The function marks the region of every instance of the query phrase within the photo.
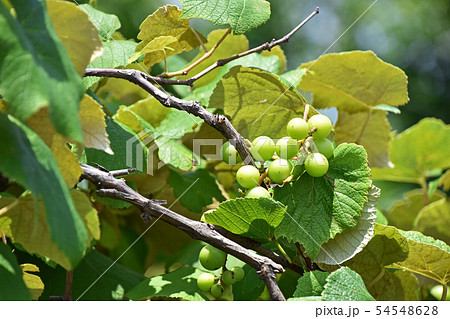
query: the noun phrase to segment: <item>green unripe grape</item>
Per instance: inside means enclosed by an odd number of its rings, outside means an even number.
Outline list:
[[[327,158],[322,154],[320,153],[312,153],[306,158],[305,163],[305,168],[308,174],[314,177],[320,177],[322,176],[328,171],[329,165]]]
[[[310,129],[308,123],[304,120],[301,118],[293,118],[288,122],[287,127],[287,131],[289,136],[294,139],[299,140],[304,139],[308,134]]]
[[[277,159],[270,164],[268,168],[268,174],[271,181],[278,184],[282,184],[285,179],[290,176],[291,171],[292,167],[291,163],[284,159],[279,158],[281,159]]]
[[[228,140],[226,143],[224,143],[220,150],[223,161],[228,164],[233,165],[242,162],[242,160],[239,154],[236,149],[233,145],[232,146]]]
[[[269,301],[270,299],[270,294],[268,290],[267,286],[265,286],[263,291],[259,297],[259,299],[260,299],[264,301]]]
[[[197,284],[199,288],[203,291],[209,291],[212,286],[214,285],[215,281],[215,277],[213,274],[207,273],[203,273],[198,277],[197,282]]]
[[[276,150],[276,148],[275,144],[271,138],[266,136],[259,136],[252,142],[251,153],[255,160],[260,161],[265,161],[271,159],[274,154]]]
[[[226,270],[222,275],[222,281],[227,285],[231,285],[235,283],[236,281],[235,275],[232,271],[228,270]]]
[[[210,291],[213,296],[217,298],[221,297],[224,291],[223,286],[219,284],[216,284],[211,287]]]
[[[260,176],[259,172],[257,168],[251,165],[247,165],[243,166],[237,171],[236,178],[238,182],[242,187],[247,188],[251,188],[255,186],[259,183]]]
[[[329,140],[325,138],[321,139],[314,139],[314,143],[320,153],[324,155],[327,159],[331,157],[332,156],[334,151],[334,147],[333,143]]]
[[[438,300],[442,300],[441,299],[443,292],[443,286],[441,285],[436,285],[430,289],[430,294]],[[450,301],[450,288],[447,288],[447,292],[446,301]]]
[[[319,114],[311,117],[308,121],[309,129],[315,127],[318,129],[313,133],[313,137],[318,139],[327,137],[330,133],[332,129],[332,124],[330,120],[327,116]]]
[[[246,198],[258,198],[262,197],[271,198],[271,196],[269,192],[264,188],[260,186],[258,186],[248,190],[245,195]]]
[[[231,269],[231,270],[234,274],[234,275],[236,282],[240,281],[244,278],[245,274],[244,270],[241,267],[237,266],[236,266]]]
[[[211,270],[215,270],[223,266],[226,260],[226,253],[208,244],[202,248],[199,255],[199,259],[202,266],[206,269]]]
[[[280,139],[279,139],[276,144],[277,149],[276,152],[278,156],[284,159],[290,159],[298,154],[299,147],[296,140],[289,137],[284,137]]]

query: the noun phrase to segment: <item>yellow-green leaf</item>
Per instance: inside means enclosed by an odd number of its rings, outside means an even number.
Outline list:
[[[442,240],[448,244],[450,244],[450,200],[447,198],[443,198],[424,207],[419,213],[416,218],[414,230],[419,231],[425,235],[431,236],[437,239]]]
[[[379,110],[369,110],[355,113],[350,113],[343,110],[339,110],[338,120],[335,126],[335,140],[336,144],[347,143],[355,143],[364,146],[367,151],[371,167],[382,167],[393,166],[389,159],[389,146],[391,138],[390,131],[391,127],[386,117],[386,112]]]
[[[272,56],[274,55],[278,57],[281,64],[280,66],[280,70],[278,73],[278,74],[282,74],[285,70],[287,66],[287,59],[285,54],[281,47],[278,45],[274,47],[269,51],[266,50],[261,52],[261,55],[264,56]]]
[[[441,241],[426,236],[418,232],[412,231],[402,233],[408,240],[409,251],[408,258],[402,261],[396,262],[388,267],[403,269],[428,277],[437,281],[442,284],[446,283],[450,281],[450,247]]]
[[[103,51],[102,44],[98,30],[89,18],[87,13],[75,4],[67,1],[47,0],[47,7],[50,18],[57,34],[66,49],[71,60],[78,74],[82,76],[87,65],[97,57],[101,55]]]
[[[82,128],[84,143],[85,147],[102,150],[109,154],[114,155],[114,154],[110,147],[110,143],[106,129],[105,114],[102,109],[101,105],[92,98],[85,94],[83,99],[80,104],[79,115],[80,121]]]
[[[449,191],[450,189],[450,170],[447,170],[442,177],[439,182],[438,186],[442,186],[445,191]]]
[[[450,167],[450,125],[447,125],[441,120],[433,118],[425,118],[415,125],[404,131],[397,136],[392,140],[390,148],[391,160],[394,165],[394,168],[373,168],[373,178],[393,181],[423,184],[432,171],[436,169],[446,169]]]
[[[18,204],[10,208],[2,215],[2,219],[5,218],[9,219],[9,227],[3,230],[13,241],[19,243],[30,253],[35,253],[49,258],[68,270],[74,268],[67,257],[57,246],[52,240],[48,227],[45,215],[45,207],[40,199],[38,203],[38,210],[35,210],[37,204],[30,193],[20,198]],[[99,239],[99,223],[96,210],[90,204],[88,197],[79,191],[72,191],[71,196],[78,213],[82,219],[88,230],[88,243],[94,238]],[[6,206],[12,203],[11,199],[5,198],[0,198],[0,206]]]
[[[200,40],[205,43],[207,41],[201,34],[190,27],[188,19],[180,19],[181,12],[176,6],[170,5],[166,5],[147,17],[139,27],[140,31],[137,37],[141,41],[136,48],[137,53],[146,47],[155,39],[161,37],[171,37],[175,38],[176,46],[175,51],[166,50],[166,55],[169,56],[193,49],[201,44]],[[156,63],[162,60],[162,59],[156,62],[157,58],[148,58],[146,57],[145,64],[152,65],[148,63]]]
[[[210,99],[209,105],[219,108],[224,109],[225,113],[231,117],[232,122],[241,135],[247,138],[252,139],[260,135],[265,135],[275,138],[280,138],[287,135],[286,124],[292,118],[298,116],[303,116],[304,108],[306,104],[305,100],[297,91],[289,90],[287,86],[275,75],[258,69],[235,66],[227,73],[217,85]],[[318,113],[312,108],[310,108],[310,116]]]
[[[414,222],[419,212],[425,205],[425,198],[424,193],[422,189],[415,189],[404,194],[404,198],[395,202],[386,213],[386,216],[389,222],[389,224],[403,230],[412,230],[414,226]],[[446,196],[444,193],[438,191],[434,193],[433,197],[429,199],[430,203],[438,200]]]
[[[40,297],[44,290],[44,284],[40,277],[34,274],[31,273],[33,272],[37,272],[41,271],[39,269],[36,265],[32,264],[22,264],[19,266],[21,266],[23,273],[23,279],[25,283],[25,284],[30,291],[33,297],[33,300],[38,300],[39,296]]]
[[[136,60],[141,55],[145,54],[144,61],[145,65],[151,66],[163,60],[172,55],[182,53],[183,49],[177,38],[170,36],[160,36],[148,42],[144,48],[135,54],[133,54],[128,61],[128,64]]]
[[[32,115],[27,121],[28,126],[36,132],[39,136],[51,150],[55,158],[62,176],[66,184],[70,188],[77,184],[82,173],[81,168],[75,156],[66,145],[67,139],[60,134],[57,133],[51,121],[48,108],[42,108]]]
[[[193,68],[191,70],[188,76],[180,76],[179,79],[184,79],[196,74],[203,70],[217,60],[224,59],[245,51],[249,49],[249,42],[245,35],[236,35],[228,34],[227,36],[210,57]],[[209,50],[222,38],[227,31],[226,29],[213,30],[208,35],[208,41],[205,45],[206,49]],[[213,81],[219,73],[222,67],[218,67],[201,78],[194,83],[195,88],[206,85]],[[203,49],[200,49],[200,53],[191,61],[190,65],[204,55]]]
[[[318,108],[336,107],[340,110],[344,110],[351,113],[365,111],[379,104],[386,104],[392,106],[403,105],[409,101],[407,90],[407,76],[401,69],[381,60],[371,51],[352,51],[348,52],[327,54],[314,61],[303,64],[299,67],[308,69],[307,73],[301,79],[300,88],[305,91],[311,91],[314,97],[313,105]]]

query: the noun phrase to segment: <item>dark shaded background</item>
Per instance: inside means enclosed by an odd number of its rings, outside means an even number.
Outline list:
[[[322,0],[270,0],[272,11],[271,19],[264,25],[247,33],[251,46],[285,35],[318,5],[321,12],[292,38],[290,42],[282,45],[288,59],[288,69],[296,68],[303,62],[315,59],[325,52],[336,52],[352,50],[372,50],[382,59],[403,69],[408,74],[410,102],[401,108],[402,115],[389,115],[389,119],[394,129],[401,131],[414,124],[424,117],[435,117],[443,119],[446,123],[450,122],[450,1],[446,0],[423,1],[419,0],[398,0],[394,1],[382,0],[336,0],[332,1]],[[96,5],[100,10],[118,15],[122,23],[121,32],[128,38],[135,38],[140,24],[148,15],[166,3],[180,5],[178,0],[97,0]],[[211,23],[192,19],[192,24],[205,35],[215,27]]]

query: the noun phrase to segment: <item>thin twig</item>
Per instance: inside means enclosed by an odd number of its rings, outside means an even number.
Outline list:
[[[128,202],[140,208],[143,213],[159,219],[185,232],[194,239],[202,240],[243,261],[258,271],[262,280],[265,282],[271,295],[272,300],[285,300],[285,299],[275,280],[275,274],[284,271],[284,268],[279,264],[264,256],[257,255],[234,241],[224,236],[214,229],[210,228],[208,224],[190,219],[174,212],[155,201],[144,197],[127,185],[124,180],[115,178],[108,173],[88,165],[84,164],[80,164],[83,171],[83,178],[89,180],[98,188],[97,193],[100,196],[118,199]]]
[[[205,50],[205,54],[193,63],[185,68],[179,71],[168,73],[167,72],[161,75],[159,75],[163,78],[169,78],[180,75],[187,75],[189,71],[211,56],[217,48],[223,41],[232,30],[231,26],[219,40],[210,50],[206,52],[206,47],[204,48]]]

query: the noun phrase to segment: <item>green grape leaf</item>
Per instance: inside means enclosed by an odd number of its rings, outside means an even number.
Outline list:
[[[106,129],[110,142],[110,148],[112,149],[114,156],[103,151],[91,148],[85,148],[87,163],[90,164],[98,163],[109,170],[115,170],[122,169],[125,167],[134,167],[139,171],[145,172],[147,168],[147,160],[148,150],[146,146],[132,130],[124,124],[110,118],[106,118]]]
[[[349,268],[345,267],[342,267],[329,275],[326,280],[327,282],[322,293],[322,300],[327,301],[373,301],[375,300],[368,291],[360,275]]]
[[[205,213],[205,218],[206,222],[220,226],[236,234],[262,242],[270,241],[273,237],[275,228],[281,223],[285,213],[285,207],[280,203],[268,198],[237,198],[239,199],[229,200],[221,203],[217,209],[211,212]]]
[[[198,301],[207,300],[207,299],[197,285],[197,278],[204,272],[198,269],[188,266],[184,266],[176,270],[162,275],[149,278],[141,282],[128,292],[126,295],[130,300],[139,300],[148,299],[154,297],[165,297],[190,301]]]
[[[80,6],[88,15],[90,19],[98,29],[101,39],[106,42],[112,40],[112,37],[115,31],[117,31],[121,26],[119,19],[116,15],[110,14],[105,13],[92,7],[91,5],[87,4],[81,4]]]
[[[234,301],[253,301],[257,299],[261,295],[264,290],[265,284],[260,278],[255,269],[246,264],[242,267],[245,273],[243,280],[237,282],[232,285]]]
[[[421,184],[427,176],[429,176],[434,169],[446,169],[450,167],[450,155],[448,147],[450,144],[450,125],[446,125],[440,120],[432,118],[425,118],[413,126],[399,134],[392,140],[390,148],[391,160],[394,165],[394,168],[373,168],[373,178],[378,179],[402,182],[416,183]]]
[[[117,40],[106,42],[103,45],[103,53],[88,65],[87,68],[116,68],[120,66],[126,66],[129,58],[134,52],[137,44],[133,41]],[[101,77],[84,77],[82,80],[84,89],[86,89],[90,87],[94,84],[100,81]]]
[[[339,111],[343,110],[351,113],[367,111],[377,105],[384,104],[395,106],[406,104],[409,100],[407,90],[407,76],[401,69],[381,60],[371,51],[352,51],[350,52],[325,54],[316,60],[302,64],[299,68],[307,68],[307,72],[301,79],[300,88],[305,91],[311,91],[314,96],[313,105],[318,108],[337,107]]]
[[[47,13],[45,1],[41,0],[31,0],[13,3],[17,19],[13,17],[3,3],[0,3],[0,22],[2,50],[0,50],[0,63],[2,67],[0,78],[0,93],[9,105],[9,112],[20,120],[25,120],[39,109],[45,106],[49,107],[52,122],[58,132],[78,142],[82,142],[82,134],[78,116],[78,106],[83,95],[81,81],[64,47],[53,28],[49,17]]]
[[[59,170],[55,159],[50,150],[35,132],[14,118],[0,113],[0,154],[9,154],[0,158],[0,171],[6,176],[29,188],[33,194],[36,201],[41,198],[45,207],[45,215],[51,238],[56,245],[67,257],[72,267],[80,261],[87,246],[87,232],[82,220],[78,215],[74,204]]]
[[[385,298],[383,296],[386,292],[386,287],[392,287],[393,278],[390,273],[386,272],[385,266],[397,261],[401,261],[406,259],[408,255],[408,246],[406,238],[394,227],[375,224],[374,235],[368,245],[359,253],[344,264],[359,273],[364,280],[370,292],[377,300]]]
[[[227,24],[231,26],[234,34],[242,34],[266,22],[270,16],[270,3],[263,0],[206,0],[202,1],[192,0],[181,0],[182,8],[183,12],[180,18],[200,18],[211,22],[216,25],[223,25]]]
[[[275,189],[275,199],[287,205],[286,216],[276,231],[276,237],[285,237],[292,242],[298,242],[304,246],[310,258],[316,258],[320,250],[320,246],[346,229],[354,228],[366,202],[370,186],[370,170],[367,164],[367,154],[363,147],[352,144],[341,144],[335,149],[333,157],[329,159],[329,170],[326,176],[315,178],[305,173],[296,181],[284,185],[284,187]]]
[[[416,219],[415,223],[414,230],[420,231],[422,234],[434,237],[434,238],[439,239],[449,244],[450,242],[450,200],[447,198],[443,198],[424,207],[419,213]]]
[[[94,250],[86,255],[74,271],[74,278],[78,278],[73,282],[73,296],[74,300],[79,300],[103,300],[108,301],[117,300],[122,300],[123,294],[129,291],[135,286],[144,280],[144,276],[133,271],[115,262],[101,253]],[[55,274],[53,270],[52,275]]]
[[[170,5],[166,5],[147,17],[139,27],[140,31],[137,37],[141,41],[136,48],[136,52],[146,53],[144,63],[148,65],[152,65],[170,56],[178,54],[184,51],[188,51],[198,46],[207,41],[201,34],[190,27],[189,20],[181,17],[181,12],[176,6]],[[170,46],[173,50],[168,50],[160,51],[165,46]]]
[[[25,284],[23,278],[23,273],[14,255],[8,246],[0,243],[0,278],[2,278],[2,283],[0,286],[0,301],[7,301],[32,300],[32,296],[29,290]]]
[[[179,139],[183,137],[187,133],[192,132],[197,125],[203,122],[201,119],[188,113],[187,112],[175,109],[170,109],[165,118],[161,121],[160,125],[155,130],[168,138],[175,139]]]
[[[212,203],[214,198],[220,202],[225,200],[217,184],[215,177],[205,169],[197,169],[197,170],[180,174],[173,170],[170,170],[169,177],[169,184],[174,188],[174,194],[179,200],[181,204],[193,212],[201,213],[203,208]]]
[[[402,261],[397,261],[388,267],[403,269],[428,277],[437,281],[442,284],[444,284],[450,281],[450,274],[449,270],[450,260],[450,247],[442,241],[433,239],[415,231],[401,232],[407,239],[409,250],[408,258]]]
[[[165,137],[161,137],[156,139],[155,141],[158,147],[158,156],[160,160],[166,164],[169,164],[176,168],[183,170],[189,170],[193,168],[193,166],[199,164],[200,158],[190,150],[184,145],[176,140],[170,139]],[[158,163],[158,168],[159,168],[162,163]]]
[[[318,255],[313,261],[317,263],[333,265],[339,264],[351,258],[361,251],[369,242],[372,238],[374,234],[374,230],[376,215],[378,200],[380,196],[380,189],[372,185],[369,191],[367,203],[365,203],[361,214],[355,227],[351,229],[346,229],[341,233],[337,234],[334,238],[322,245]]]
[[[355,143],[364,146],[368,154],[369,160],[371,167],[392,167],[389,157],[389,149],[391,138],[391,127],[384,111],[370,110],[351,114],[343,110],[339,110],[338,120],[335,126],[335,140],[336,144],[340,144],[344,142],[351,143]]]
[[[245,137],[251,139],[263,134],[275,138],[280,138],[287,135],[286,124],[290,119],[296,116],[303,116],[304,108],[306,104],[305,100],[298,92],[290,90],[276,75],[257,69],[248,68],[240,66],[234,66],[228,73],[223,76],[221,81],[217,85],[210,99],[210,105],[219,108],[223,109],[225,113],[229,115],[236,129]],[[318,113],[312,108],[310,108],[310,115]]]
[[[228,34],[221,44],[217,47],[209,58],[199,63],[199,64],[192,68],[189,75],[183,76],[179,76],[180,79],[186,79],[192,76],[191,74],[197,74],[208,67],[211,63],[211,61],[215,61],[233,56],[249,49],[249,42],[245,35],[238,35]],[[208,73],[196,81],[194,84],[196,88],[206,85],[208,85],[212,82],[215,82],[211,90],[215,87],[215,83],[220,79],[219,74],[223,68],[227,68],[227,65],[217,68]],[[226,29],[212,30],[208,35],[208,42],[204,45],[209,52],[223,37],[227,31]],[[190,66],[202,57],[203,57],[204,53],[202,49],[197,56],[188,64]]]
[[[306,272],[303,276],[298,279],[297,287],[293,295],[294,298],[304,297],[311,296],[321,296],[323,290],[326,283],[326,279],[331,274],[327,272],[317,271],[313,271],[309,272]]]
[[[415,189],[405,193],[404,198],[395,202],[389,209],[386,213],[386,216],[389,222],[389,224],[403,230],[412,230],[414,226],[414,221],[419,213],[420,210],[424,207],[425,203],[425,198],[424,193],[422,189]],[[441,192],[435,192],[435,194],[429,200],[429,204],[445,197],[445,194]]]

